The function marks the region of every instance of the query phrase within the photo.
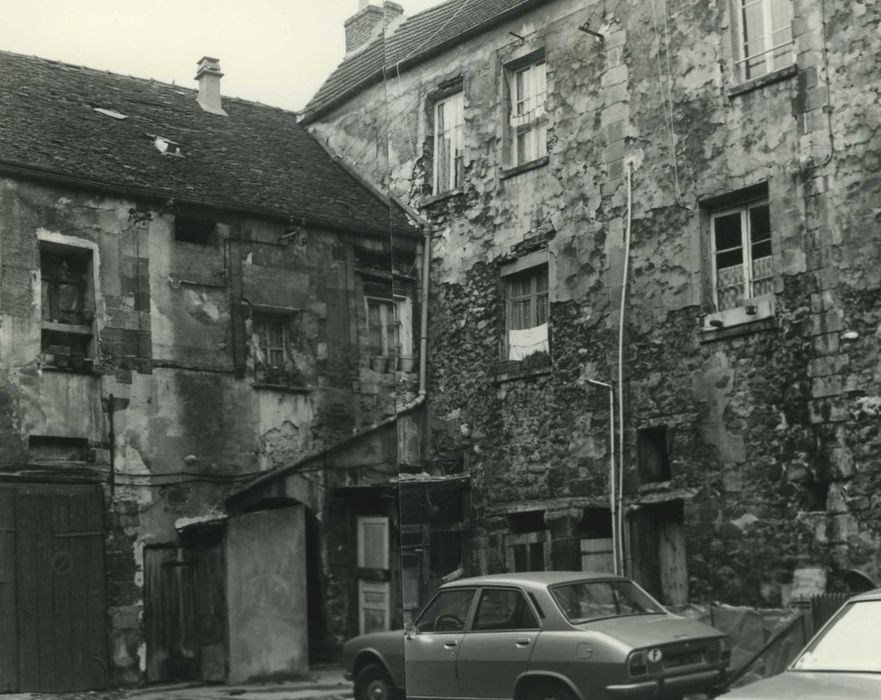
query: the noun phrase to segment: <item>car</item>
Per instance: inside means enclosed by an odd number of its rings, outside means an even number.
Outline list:
[[[809,642],[803,650],[783,673],[737,689],[720,697],[725,700],[780,700],[797,698],[803,700],[878,700],[881,696],[881,589],[858,594],[849,599]]]
[[[446,698],[537,700],[602,700],[625,697],[633,700],[679,698],[687,693],[710,692],[723,685],[732,650],[728,636],[697,621],[672,614],[634,582],[622,576],[583,572],[532,572],[463,578],[443,585],[404,631],[377,632],[353,638],[343,646],[343,659],[348,677],[354,680],[355,700],[394,700],[405,695],[411,700]]]

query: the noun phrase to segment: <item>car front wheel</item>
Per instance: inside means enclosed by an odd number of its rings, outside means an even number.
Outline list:
[[[368,664],[357,673],[354,683],[354,690],[355,700],[396,700],[397,694],[394,685],[383,667],[377,664]]]

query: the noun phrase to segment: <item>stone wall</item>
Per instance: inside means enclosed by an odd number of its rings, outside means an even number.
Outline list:
[[[608,396],[585,379],[614,380],[628,204],[627,172],[632,166],[632,241],[624,325],[625,487],[629,521],[665,502],[682,509],[688,598],[765,605],[787,603],[796,571],[816,564],[828,572],[827,588],[841,588],[843,572],[859,567],[877,580],[880,534],[875,490],[881,474],[881,355],[881,287],[877,200],[879,88],[873,76],[881,61],[881,12],[869,2],[793,2],[794,65],[748,83],[738,76],[734,3],[672,1],[616,7],[558,0],[511,19],[356,94],[309,128],[362,172],[423,210],[433,225],[430,363],[431,442],[434,464],[462,455],[473,479],[474,572],[505,569],[505,542],[519,511],[541,511],[554,540],[550,559],[556,568],[580,568],[576,541],[585,535],[584,509],[608,504]],[[712,292],[711,215],[758,193],[769,201],[773,258],[773,292],[769,305],[737,315],[716,310]],[[505,293],[500,266],[543,247],[550,257],[550,367],[511,372],[499,358],[505,327]],[[506,64],[543,49],[547,68],[548,160],[512,173],[505,165]],[[431,195],[431,95],[461,79],[464,96],[464,183],[460,193]],[[666,426],[671,479],[642,484],[637,466],[637,430]]]

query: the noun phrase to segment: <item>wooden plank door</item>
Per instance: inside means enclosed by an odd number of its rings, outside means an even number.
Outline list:
[[[0,693],[8,693],[18,691],[18,637],[16,615],[15,539],[14,501],[16,492],[10,488],[0,488]]]
[[[580,540],[581,562],[581,570],[587,572],[613,573],[614,567],[614,561],[613,542],[611,538],[586,538]]]
[[[65,692],[103,688],[107,683],[106,623],[104,561],[103,500],[100,487],[64,485],[19,485],[15,505],[16,605],[18,612],[18,691]]]
[[[196,679],[198,673],[198,652],[195,638],[193,568],[189,549],[156,545],[144,549],[145,581],[144,591],[145,601],[146,671],[148,682],[173,682]]]

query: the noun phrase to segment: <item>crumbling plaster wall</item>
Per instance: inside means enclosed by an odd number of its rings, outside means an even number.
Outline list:
[[[0,182],[0,329],[0,476],[54,478],[76,474],[104,483],[106,499],[106,549],[111,672],[114,682],[138,682],[144,669],[145,653],[142,625],[143,547],[177,541],[176,520],[223,514],[224,499],[251,474],[293,462],[308,453],[348,436],[360,413],[350,382],[358,368],[347,368],[358,340],[348,327],[357,305],[351,279],[351,242],[342,245],[337,233],[302,227],[296,241],[280,240],[291,226],[229,216],[219,222],[217,246],[202,246],[174,241],[173,216],[160,206],[3,178]],[[92,248],[97,271],[95,323],[100,351],[92,371],[76,373],[45,369],[40,352],[41,325],[38,236],[64,241],[71,237]],[[235,304],[238,293],[254,307],[296,313],[295,339],[304,385],[294,390],[254,386],[253,352],[248,346],[251,308]],[[30,434],[87,439],[94,462],[50,466],[34,464],[27,448]],[[304,500],[317,513],[323,501],[316,493],[303,493]],[[113,397],[113,441],[108,410]],[[238,253],[241,266],[230,265]]]
[[[478,36],[360,93],[310,128],[368,176],[422,208],[433,222],[430,381],[433,453],[467,452],[473,479],[477,569],[501,567],[505,504],[546,506],[552,496],[560,509],[605,501],[608,421],[604,395],[584,384],[584,378],[613,379],[626,213],[626,168],[633,164],[633,225],[626,325],[625,385],[627,490],[633,506],[643,498],[684,498],[691,596],[768,604],[786,600],[794,570],[812,562],[828,567],[836,587],[844,570],[858,566],[878,580],[880,531],[876,489],[881,473],[878,410],[881,391],[878,207],[878,83],[872,77],[881,59],[881,9],[869,3],[795,1],[793,28],[797,68],[745,91],[736,75],[733,3],[668,1],[610,9],[599,3],[554,2]],[[773,320],[716,333],[704,331],[704,314],[713,311],[709,289],[709,213],[715,197],[767,182],[773,237],[776,307]],[[557,272],[550,289],[553,371],[500,381],[496,376],[504,322],[504,299],[498,264],[545,240]],[[508,58],[543,47],[548,65],[549,163],[514,177],[503,177],[503,66]],[[427,98],[443,83],[460,77],[465,97],[465,183],[461,195],[431,199]],[[672,481],[655,488],[636,483],[634,438],[637,427],[667,425],[672,439]],[[825,503],[809,503],[810,484],[829,485]],[[577,31],[585,20],[604,40]],[[554,562],[578,566],[568,553]]]

